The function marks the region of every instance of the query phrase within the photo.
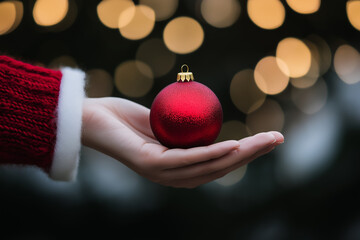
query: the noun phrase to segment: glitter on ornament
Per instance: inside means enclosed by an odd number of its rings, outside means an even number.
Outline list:
[[[171,84],[161,90],[152,103],[150,114],[150,123],[153,133],[160,143],[169,148],[188,148],[209,145],[213,143],[218,136],[221,129],[223,117],[223,113],[221,105],[217,97],[211,89],[200,83],[194,81],[193,73],[189,71],[189,67],[185,64],[181,67],[181,71],[177,76],[177,82]],[[186,72],[183,71],[186,67]]]

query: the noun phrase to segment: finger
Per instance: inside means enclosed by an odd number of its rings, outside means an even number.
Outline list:
[[[160,148],[152,149],[152,151],[158,151],[152,153],[153,158],[152,161],[156,162],[155,164],[160,167],[164,169],[170,169],[182,167],[218,158],[227,154],[235,149],[239,148],[239,142],[234,140],[229,140],[207,146],[197,147],[186,149],[168,149]]]
[[[177,168],[173,169],[169,169],[163,174],[169,174],[165,178],[181,179],[192,178],[200,176],[205,175],[225,169],[243,161],[252,156],[256,153],[263,150],[276,142],[274,135],[270,133],[260,133],[260,134],[240,140],[240,147],[226,155],[215,159],[214,158],[210,161],[205,161],[195,164],[191,165],[189,164],[182,167]]]
[[[261,156],[266,154],[272,151],[275,147],[276,146],[272,145],[258,152],[249,158],[230,167],[222,170],[218,171],[205,175],[187,179],[173,180],[175,181],[168,182],[168,185],[171,186],[185,188],[193,188],[210,182],[222,177],[231,172],[239,168],[260,157]]]

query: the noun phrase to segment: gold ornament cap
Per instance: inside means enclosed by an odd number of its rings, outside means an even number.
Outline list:
[[[178,83],[179,81],[183,82],[185,81],[189,82],[194,80],[194,77],[192,72],[189,72],[189,68],[188,65],[184,64],[181,67],[181,73],[180,71],[177,75],[177,79]],[[184,72],[184,68],[186,68],[186,72]]]

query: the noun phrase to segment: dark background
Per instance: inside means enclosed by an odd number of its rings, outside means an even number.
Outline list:
[[[0,193],[1,239],[61,239],[91,237],[106,239],[273,239],[360,239],[359,185],[360,181],[360,151],[358,139],[360,135],[359,100],[360,89],[359,83],[349,86],[340,81],[332,66],[323,77],[328,87],[328,101],[323,110],[315,116],[305,116],[299,112],[289,98],[289,88],[278,95],[269,97],[277,100],[285,111],[285,125],[284,129],[285,143],[276,150],[249,165],[245,176],[239,183],[226,188],[213,182],[195,189],[177,189],[160,186],[138,176],[116,161],[84,147],[79,169],[79,177],[75,183],[54,182],[37,169],[4,167],[0,169]],[[241,16],[232,27],[217,29],[207,24],[198,13],[199,1],[180,0],[176,13],[168,20],[156,23],[153,32],[144,39],[133,41],[123,38],[118,31],[106,28],[99,20],[96,13],[96,7],[99,1],[76,0],[78,12],[75,22],[68,29],[57,31],[37,26],[32,17],[32,8],[34,1],[24,1],[24,17],[18,28],[10,34],[0,36],[0,52],[33,63],[47,65],[55,58],[62,55],[72,56],[84,71],[94,68],[104,69],[112,74],[119,63],[134,58],[137,49],[142,42],[151,38],[161,38],[166,23],[174,17],[186,15],[194,18],[204,27],[205,39],[201,47],[193,53],[177,56],[175,66],[168,74],[155,80],[153,88],[145,97],[129,99],[149,107],[157,93],[174,80],[181,64],[187,63],[197,78],[212,89],[220,99],[224,112],[224,121],[236,119],[242,121],[246,118],[231,102],[228,89],[233,75],[241,69],[253,68],[262,57],[273,54],[279,41],[287,37],[304,38],[313,33],[323,38],[331,48],[332,56],[340,44],[347,43],[360,50],[360,33],[349,24],[346,14],[346,0],[323,1],[317,13],[306,15],[296,13],[283,1],[286,11],[286,18],[283,26],[274,30],[263,30],[251,22],[246,12],[246,1],[241,1]],[[311,151],[312,156],[323,156],[327,163],[312,174],[292,181],[279,177],[279,162],[298,142],[290,133],[293,126],[311,124],[320,119],[326,125],[328,119],[332,119],[328,128],[316,129],[310,127],[308,139],[320,139],[319,148]],[[114,89],[112,96],[129,98]],[[333,136],[328,145],[323,136]],[[311,163],[305,173],[312,171]],[[297,146],[305,151],[306,147]]]

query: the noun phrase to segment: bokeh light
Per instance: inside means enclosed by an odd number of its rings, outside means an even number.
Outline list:
[[[247,168],[247,165],[245,165],[235,170],[220,178],[214,181],[217,183],[223,186],[228,187],[233,185],[241,181],[241,179],[245,176]]]
[[[153,71],[154,77],[160,77],[166,74],[174,67],[176,60],[176,54],[175,54],[167,49],[164,43],[161,39],[153,38],[155,39],[150,39],[142,43],[137,50],[136,55],[136,59],[141,61],[149,65]]]
[[[280,59],[285,62],[287,68],[284,68],[284,64],[279,64],[280,69],[285,73],[289,72],[289,76],[296,78],[304,76],[309,71],[311,64],[311,53],[309,49],[304,42],[296,38],[289,37],[284,39],[279,42],[277,46],[276,52],[277,62]]]
[[[283,110],[277,101],[271,99],[267,99],[263,105],[257,110],[247,115],[246,120],[246,125],[249,130],[251,135],[256,134],[261,132],[274,131],[282,131],[284,125],[285,119],[284,111]]]
[[[126,9],[120,14],[119,21],[119,29],[122,36],[128,39],[133,40],[138,40],[144,38],[149,35],[152,31],[154,27],[155,23],[155,13],[153,9],[147,6],[143,5],[138,5],[134,7],[130,7]],[[124,24],[125,21],[128,24]]]
[[[326,73],[329,69],[331,67],[332,59],[332,55],[331,50],[329,46],[325,40],[319,36],[314,34],[310,34],[306,39],[312,43],[313,48],[310,47],[311,54],[312,56],[317,62],[319,66],[319,74],[322,75]]]
[[[289,71],[285,75],[284,72],[287,68],[285,64],[281,59],[277,60],[274,56],[267,56],[260,60],[257,64],[255,68],[254,74],[255,82],[259,89],[265,93],[271,95],[278,94],[285,90],[288,85],[289,81]],[[281,66],[282,70],[279,70]]]
[[[349,0],[346,4],[346,11],[348,19],[351,25],[356,29],[360,31],[360,1],[358,0]]]
[[[78,65],[75,59],[72,57],[68,55],[62,55],[52,60],[48,65],[49,68],[58,69],[62,67],[70,67],[74,68],[78,67]]]
[[[86,92],[87,96],[90,97],[94,98],[99,97],[106,97],[111,96],[113,88],[113,80],[111,75],[106,71],[102,69],[92,69],[86,72],[87,79],[86,90]]]
[[[23,15],[23,3],[19,1],[5,1],[0,3],[0,35],[4,35],[9,33],[16,29],[20,23],[22,19]]]
[[[165,20],[169,18],[176,12],[178,5],[178,0],[140,0],[140,4],[149,6],[150,7],[155,11],[156,19],[156,21],[161,21]]]
[[[119,92],[129,97],[141,97],[147,94],[151,89],[153,85],[153,74],[151,68],[146,64],[140,61],[134,60],[130,60],[122,63],[116,67],[114,79],[115,81],[115,85]]]
[[[319,9],[321,4],[321,0],[300,0],[302,1],[296,0],[286,0],[286,1],[290,8],[297,12],[301,14],[311,14],[317,12]]]
[[[360,55],[358,51],[350,45],[344,44],[337,48],[337,49],[334,56],[334,68],[339,77],[346,83],[348,84],[352,84],[356,83],[360,81],[360,69],[359,71],[360,63]]]
[[[252,112],[259,108],[264,102],[266,98],[266,94],[260,90],[257,86],[255,82],[254,75],[254,71],[250,69],[247,69],[237,72],[232,79],[230,86],[230,96],[233,103],[240,111],[247,114]]]
[[[202,45],[204,38],[204,32],[202,27],[195,19],[188,17],[177,17],[169,22],[166,26],[163,33],[163,38],[166,46],[172,51],[179,54],[187,54],[192,52],[198,49]]]
[[[69,4],[68,0],[36,0],[33,10],[33,16],[36,23],[41,26],[52,26],[57,24],[61,22],[66,16],[68,12],[69,8]]]
[[[235,0],[224,0],[220,1],[216,0],[203,0],[201,3],[201,13],[206,22],[211,25],[218,28],[223,28],[228,27],[234,24],[237,19],[239,18],[241,9],[239,1]]]
[[[249,130],[246,126],[245,124],[240,121],[236,120],[231,120],[223,123],[221,130],[218,137],[217,136],[216,142],[219,142],[229,140],[239,140],[245,137],[249,136]]]
[[[308,40],[303,41],[305,42],[311,52],[311,65],[309,71],[302,77],[296,78],[292,78],[291,77],[290,82],[294,87],[301,88],[307,88],[313,86],[316,82],[319,77],[320,73],[320,67],[318,62],[320,61],[320,55],[316,45],[310,41]]]
[[[248,0],[247,7],[248,14],[251,20],[259,27],[265,29],[275,29],[280,27],[284,23],[285,17],[285,9],[282,3],[278,0]]]
[[[304,113],[309,114],[313,114],[321,110],[324,106],[327,100],[328,93],[327,86],[324,80],[323,79],[319,79],[315,85],[310,88],[304,89],[302,89],[292,88],[291,95],[292,100],[297,107]]]
[[[97,14],[100,20],[106,27],[114,29],[117,29],[119,25],[119,19],[120,15],[124,10],[135,6],[133,2],[129,0],[105,0],[100,2],[97,6]],[[130,22],[130,21],[132,17],[126,21],[126,23]],[[132,9],[134,13],[134,8],[132,8]],[[125,23],[122,25],[126,25]]]

